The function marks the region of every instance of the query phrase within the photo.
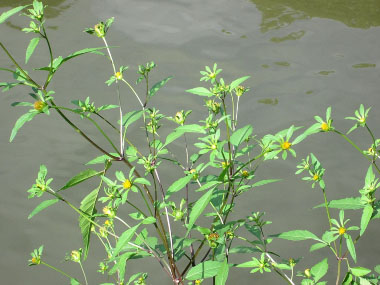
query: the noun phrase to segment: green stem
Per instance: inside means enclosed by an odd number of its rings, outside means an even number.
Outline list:
[[[75,278],[71,276],[59,269],[43,261],[41,261],[41,264],[44,265],[49,268],[54,270],[54,271],[58,272],[63,275],[71,279],[75,279],[76,280]]]
[[[46,41],[48,46],[50,58],[50,68],[49,73],[43,86],[43,89],[46,89],[51,80],[51,78],[54,72],[53,69],[53,55],[51,45],[49,40],[47,36],[46,29],[45,31],[44,25],[42,25],[43,33],[45,34],[41,34]]]
[[[340,135],[356,149],[368,160],[374,165],[379,174],[380,174],[380,170],[374,161],[367,156],[356,144],[345,135],[342,133],[336,130],[332,130],[336,133]],[[372,132],[369,133],[373,136]]]
[[[329,210],[328,203],[326,195],[325,188],[322,188],[324,199],[325,207],[327,215],[330,228],[331,231],[332,228],[331,218]],[[336,242],[334,240],[334,247],[336,253],[337,251]]]
[[[343,238],[341,235],[340,240],[339,250],[338,259],[338,265],[337,274],[336,285],[340,285],[339,284],[341,269],[341,265],[342,257],[341,259],[342,249],[342,238]]]
[[[81,262],[79,262],[79,264],[81,268],[85,281],[86,285],[88,285],[87,278],[83,267]]]
[[[83,117],[87,119],[92,123],[95,125],[95,126],[106,139],[111,145],[116,152],[121,156],[121,154],[117,148],[113,143],[112,141],[102,129],[93,119],[89,117],[84,115]],[[76,114],[81,115],[81,114],[72,109],[65,107],[57,106],[53,106],[52,108],[65,110]]]
[[[11,55],[9,52],[1,42],[0,41],[0,46],[11,60],[16,66],[29,82],[33,84],[35,88],[39,88],[40,87],[39,84],[34,81],[21,67]]]

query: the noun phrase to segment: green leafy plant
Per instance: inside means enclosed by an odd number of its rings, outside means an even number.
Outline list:
[[[173,76],[169,76],[150,86],[150,75],[156,68],[154,61],[138,66],[136,85],[145,83],[146,93],[141,96],[136,92],[127,66],[116,64],[106,39],[114,19],[109,19],[85,30],[88,34],[97,36],[105,46],[79,50],[68,55],[55,57],[45,26],[45,5],[35,0],[32,4],[15,8],[0,15],[0,23],[22,11],[32,21],[22,31],[35,34],[26,49],[25,64],[27,64],[41,41],[47,43],[50,64],[36,69],[46,72],[46,78],[41,84],[34,80],[32,73],[23,68],[0,41],[0,46],[16,69],[0,68],[13,75],[15,82],[1,82],[0,86],[6,91],[20,85],[30,86],[31,101],[12,103],[13,107],[29,107],[28,111],[17,120],[10,136],[12,142],[22,127],[37,116],[58,115],[89,143],[99,151],[100,155],[85,164],[95,168],[87,168],[71,178],[61,187],[53,184],[45,165],[41,164],[35,184],[28,190],[29,198],[44,199],[30,214],[29,219],[55,203],[64,203],[79,215],[79,227],[83,243],[80,249],[73,250],[65,259],[80,265],[83,277],[74,277],[46,262],[42,246],[31,253],[30,266],[44,265],[67,277],[72,284],[88,284],[84,266],[93,238],[97,238],[105,251],[104,259],[99,262],[97,273],[111,275],[115,282],[102,284],[147,284],[148,274],[142,271],[127,276],[126,263],[142,257],[157,262],[173,284],[200,284],[208,279],[214,284],[227,284],[230,271],[249,267],[252,273],[275,273],[287,284],[326,284],[325,278],[330,268],[328,257],[310,267],[295,273],[295,268],[301,266],[301,258],[282,258],[270,248],[277,238],[293,241],[313,240],[310,251],[325,250],[337,264],[336,284],[379,284],[380,264],[374,268],[376,275],[369,269],[351,264],[358,263],[356,246],[371,221],[380,218],[380,205],[376,199],[380,171],[376,163],[379,156],[379,142],[367,124],[369,111],[362,104],[352,117],[346,118],[357,121],[347,134],[362,126],[370,133],[371,143],[368,150],[362,150],[349,138],[332,125],[331,107],[327,108],[325,120],[315,115],[317,122],[305,130],[293,125],[274,134],[267,134],[259,138],[250,124],[240,126],[238,118],[240,101],[244,99],[250,88],[241,85],[250,77],[246,76],[230,81],[221,78],[222,71],[217,64],[202,71],[200,81],[210,85],[187,89],[188,93],[204,98],[204,117],[194,122],[191,110],[180,110],[170,117],[149,104],[151,98],[158,95]],[[256,173],[259,166],[269,160],[288,159],[288,153],[296,157],[295,146],[315,133],[332,133],[341,136],[366,158],[370,164],[362,187],[357,196],[328,201],[326,193],[325,170],[315,155],[311,153],[298,165],[296,174],[307,173],[303,180],[311,182],[312,188],[320,188],[324,203],[315,207],[325,207],[328,224],[324,232],[317,235],[308,230],[292,230],[274,235],[266,235],[266,228],[272,223],[265,220],[265,213],[255,212],[239,219],[231,219],[231,214],[237,206],[239,197],[259,186],[280,181],[272,178],[259,180]],[[49,87],[58,70],[69,60],[87,54],[101,55],[110,63],[112,73],[105,83],[115,94],[119,104],[98,106],[88,98],[72,100],[73,108],[57,105]],[[66,190],[89,179],[98,181],[98,186],[87,193],[78,206],[70,202]],[[108,143],[107,149],[92,139],[65,115],[72,113],[92,125]],[[133,141],[133,134],[129,127],[139,122],[147,144],[138,146]],[[360,225],[348,225],[349,220],[344,218],[349,210],[362,211]],[[163,167],[182,171],[177,180],[171,181],[161,176]],[[131,110],[121,103],[122,96],[134,97],[140,105],[139,110]],[[239,264],[233,263],[233,254],[252,254],[249,260]],[[171,150],[172,142],[182,139],[183,152],[177,154]],[[119,118],[116,123],[107,119],[106,110],[117,110]],[[164,123],[172,126],[172,131],[165,137],[159,132]],[[105,132],[98,121],[103,121],[109,129]],[[120,208],[128,209],[128,216],[121,215]],[[332,218],[332,210],[339,210],[338,218]],[[112,140],[109,131],[117,135],[118,141]],[[344,278],[342,264],[346,264]],[[195,139],[194,148],[189,143]]]

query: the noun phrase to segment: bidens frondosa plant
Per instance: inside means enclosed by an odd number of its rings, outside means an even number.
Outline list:
[[[172,77],[167,77],[152,85],[150,79],[157,64],[150,62],[138,66],[136,84],[143,84],[146,89],[143,95],[136,93],[133,75],[128,73],[128,67],[117,63],[113,57],[106,38],[114,19],[109,19],[85,30],[89,34],[98,37],[105,47],[81,49],[66,56],[55,56],[45,28],[45,11],[49,8],[36,0],[32,5],[21,6],[1,14],[0,23],[21,11],[32,21],[23,31],[34,35],[26,49],[25,65],[42,40],[49,49],[49,65],[37,69],[46,72],[46,79],[40,83],[33,79],[33,68],[28,72],[1,42],[0,46],[15,67],[0,69],[13,75],[15,82],[0,82],[4,92],[22,84],[31,87],[30,100],[11,104],[29,108],[16,122],[10,137],[12,142],[22,127],[36,116],[58,115],[101,154],[85,164],[92,165],[73,177],[63,186],[54,185],[45,165],[41,165],[35,184],[28,190],[30,198],[45,199],[30,213],[29,218],[57,203],[63,203],[79,214],[79,228],[83,242],[80,249],[71,251],[65,259],[79,265],[84,276],[73,276],[48,263],[42,254],[43,246],[32,252],[29,266],[44,265],[70,279],[71,284],[88,284],[85,263],[92,242],[99,242],[104,248],[105,254],[92,274],[111,275],[115,284],[157,284],[155,280],[149,281],[148,272],[128,272],[126,264],[140,257],[158,263],[169,279],[160,283],[187,284],[201,284],[209,281],[215,284],[228,284],[229,270],[245,270],[249,268],[254,275],[246,283],[254,283],[257,274],[275,273],[286,284],[325,284],[330,263],[336,263],[337,271],[328,273],[336,276],[336,284],[379,284],[379,276],[361,266],[356,251],[356,246],[371,221],[380,217],[380,205],[376,199],[380,171],[377,165],[379,154],[379,141],[368,126],[369,109],[365,110],[362,104],[354,116],[346,119],[356,120],[352,131],[359,127],[365,128],[369,134],[368,149],[363,150],[342,132],[332,125],[331,108],[327,108],[326,119],[316,116],[316,123],[303,131],[301,126],[291,126],[274,134],[268,134],[260,138],[254,133],[252,125],[239,123],[239,103],[247,97],[250,89],[243,85],[249,77],[245,76],[232,81],[221,78],[222,70],[216,64],[201,71],[203,87],[189,88],[187,92],[204,98],[204,114],[199,121],[192,116],[192,110],[176,110],[169,117],[150,104],[150,99],[163,89]],[[278,181],[278,179],[258,179],[257,168],[266,161],[296,155],[296,146],[309,136],[318,133],[330,133],[339,135],[361,153],[369,163],[364,185],[356,197],[347,197],[331,201],[327,200],[326,171],[313,153],[308,156],[298,166],[298,173],[307,172],[303,180],[311,183],[312,188],[320,188],[324,202],[316,207],[325,207],[327,221],[325,229],[315,234],[308,230],[293,230],[269,236],[265,233],[271,221],[266,221],[263,213],[247,208],[248,216],[233,220],[230,215],[238,205],[240,197],[260,186]],[[49,87],[58,70],[75,57],[92,53],[104,57],[99,59],[110,63],[109,79],[102,78],[115,94],[117,104],[98,106],[88,98],[71,100],[73,106],[57,105]],[[295,241],[314,240],[309,251],[324,250],[327,257],[313,265],[303,265],[298,255],[281,257],[270,246],[278,238]],[[96,189],[87,192],[79,206],[71,202],[65,190],[90,179],[99,181]],[[66,116],[70,113],[78,117],[80,124],[88,123],[97,129],[108,145],[100,145],[95,138],[91,138],[73,121]],[[133,124],[140,124],[147,143],[138,145],[129,127]],[[345,217],[348,210],[362,211],[360,225],[351,225]],[[161,176],[163,167],[181,171],[181,175],[173,181]],[[119,118],[117,122],[108,121],[105,110],[116,110]],[[184,150],[175,154],[171,149],[171,143],[180,139]],[[236,264],[234,255],[243,253],[251,255],[244,263]],[[125,102],[136,99],[141,107],[132,111]],[[163,125],[172,126],[172,131],[165,137],[160,132]],[[126,208],[129,215],[121,215],[120,208]],[[112,140],[109,131],[117,135],[117,141]],[[104,130],[100,125],[101,120],[108,129]],[[380,274],[380,264],[374,270]]]

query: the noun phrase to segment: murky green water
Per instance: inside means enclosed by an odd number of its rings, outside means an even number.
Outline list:
[[[380,135],[379,97],[380,31],[380,2],[375,0],[350,1],[330,0],[291,1],[287,0],[227,0],[191,1],[117,0],[111,1],[89,0],[48,1],[50,16],[48,20],[49,31],[56,55],[65,55],[85,47],[102,46],[100,41],[81,32],[99,21],[115,15],[115,23],[108,39],[110,44],[122,47],[114,50],[114,56],[120,64],[131,66],[130,76],[134,78],[137,65],[153,59],[159,65],[155,77],[157,81],[169,75],[176,76],[154,101],[162,112],[170,115],[181,109],[194,109],[194,121],[203,101],[183,91],[199,85],[199,70],[216,62],[224,69],[224,78],[229,80],[245,75],[252,75],[248,83],[252,91],[243,98],[240,119],[253,124],[258,136],[286,128],[293,124],[306,126],[312,123],[314,114],[323,114],[328,106],[333,106],[334,123],[343,131],[348,130],[352,123],[342,119],[350,115],[361,103],[372,107],[369,125]],[[62,205],[48,209],[28,222],[27,217],[38,201],[27,201],[26,191],[34,181],[40,163],[45,163],[57,186],[63,185],[68,178],[83,169],[82,164],[97,155],[96,150],[87,144],[56,116],[37,118],[22,129],[12,144],[7,141],[15,120],[22,114],[22,110],[10,108],[11,103],[25,98],[28,90],[20,88],[1,95],[0,114],[0,166],[1,196],[0,218],[2,256],[0,260],[1,284],[67,284],[67,280],[45,268],[27,268],[27,260],[32,249],[44,243],[47,260],[80,276],[79,268],[64,262],[65,253],[81,246],[81,238],[76,223],[77,216]],[[247,215],[252,211],[265,211],[274,224],[268,228],[268,234],[293,229],[309,229],[320,235],[328,226],[322,210],[312,210],[313,206],[322,202],[322,195],[294,177],[295,165],[309,152],[316,153],[327,170],[326,178],[328,197],[332,199],[355,195],[362,185],[367,163],[343,141],[329,134],[311,137],[297,148],[297,159],[267,164],[258,171],[261,178],[283,178],[283,182],[252,192],[242,199],[236,214]],[[66,105],[70,99],[90,97],[100,105],[116,98],[103,83],[111,74],[111,69],[100,56],[85,56],[66,65],[57,75],[58,81],[50,85],[56,92],[56,102]],[[19,32],[21,26],[28,23],[23,19],[14,17],[0,27],[1,42],[22,62],[29,39]],[[370,267],[380,262],[380,247],[370,246],[378,240],[379,228],[376,221],[369,228],[357,247],[359,266]],[[232,272],[229,280],[243,284],[282,284],[276,275],[250,275],[246,269]],[[300,256],[308,256],[309,243],[276,242],[272,247],[285,257],[297,252]],[[152,261],[150,284],[171,284]],[[47,63],[47,50],[41,47],[29,63],[36,67]],[[92,186],[76,188],[67,194],[77,204]],[[309,258],[305,258],[299,270],[309,267],[324,257],[323,251],[317,251]],[[370,138],[361,129],[353,136],[364,149],[370,144]],[[29,1],[8,1],[0,0],[0,12]],[[126,109],[139,107],[130,94],[125,94]],[[89,275],[90,284],[97,284],[107,279],[96,273]],[[100,260],[102,253],[95,244],[89,260]],[[131,263],[127,269],[129,273],[137,272],[144,263]],[[0,66],[11,66],[5,54],[0,52]],[[86,266],[89,272],[95,272],[96,264],[90,261]],[[90,136],[97,136],[96,131],[88,127]],[[9,79],[6,74],[1,73],[1,82]],[[330,268],[335,272],[335,264],[331,257]],[[168,184],[174,179],[167,172]],[[358,216],[351,216],[354,222],[358,222]],[[250,260],[249,254],[240,260]],[[33,76],[43,78],[37,71]],[[329,284],[334,277],[329,275]]]

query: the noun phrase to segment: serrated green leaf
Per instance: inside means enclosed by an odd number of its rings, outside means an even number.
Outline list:
[[[93,169],[86,169],[75,176],[68,181],[65,186],[58,190],[61,191],[70,188],[78,184],[91,178],[95,176],[99,176],[99,175],[103,174],[103,171],[97,171]]]
[[[25,63],[26,65],[29,60],[34,51],[38,44],[40,40],[40,39],[41,38],[37,37],[32,39],[31,40],[26,50],[26,51]]]
[[[217,273],[215,280],[215,284],[218,285],[225,285],[228,278],[229,271],[229,267],[227,261],[226,257],[221,265]]]
[[[276,235],[273,235],[273,237],[275,237],[288,240],[297,241],[311,239],[319,241],[321,240],[314,234],[309,231],[305,230],[291,230],[293,231],[284,232],[280,234]]]
[[[197,201],[192,208],[192,209],[189,216],[189,222],[187,226],[188,230],[187,231],[186,237],[190,231],[198,218],[204,210],[210,201],[213,193],[213,189],[212,189],[207,192],[199,199]]]
[[[230,142],[235,146],[237,147],[243,142],[251,135],[253,131],[253,127],[251,125],[247,125],[237,130],[232,134],[230,138]]]
[[[211,96],[215,95],[210,91],[207,89],[203,87],[199,87],[195,88],[186,90],[186,92],[201,96],[213,97]]]
[[[186,277],[187,280],[193,280],[209,278],[217,275],[222,264],[221,262],[213,261],[206,261],[201,263],[190,269]]]
[[[367,204],[363,210],[363,211],[360,224],[360,236],[362,236],[367,227],[369,222],[371,219],[373,213],[373,209],[371,205]]]
[[[235,89],[237,87],[242,83],[248,79],[249,78],[251,77],[249,76],[246,76],[242,77],[233,81],[230,85],[231,90]]]
[[[137,225],[127,230],[120,236],[118,240],[111,258],[109,259],[112,259],[120,253],[120,252],[124,247],[132,238],[140,224],[137,224]]]
[[[328,269],[328,259],[326,258],[320,262],[312,267],[310,271],[310,272],[314,278],[315,282],[317,282],[327,273]]]
[[[150,90],[149,91],[149,96],[151,97],[155,95],[159,89],[165,85],[169,80],[173,78],[173,76],[170,76],[154,84]]]
[[[169,186],[169,187],[166,193],[165,199],[167,199],[174,193],[179,191],[185,187],[191,180],[192,179],[192,175],[188,175],[186,176],[181,178],[177,180]]]
[[[7,20],[10,17],[15,14],[19,12],[30,5],[26,5],[24,6],[19,6],[7,11],[2,13],[0,16],[0,24]]]
[[[359,277],[364,276],[370,273],[371,271],[372,270],[362,267],[351,267],[350,270],[353,275]]]
[[[23,114],[16,122],[13,128],[11,133],[10,140],[8,141],[12,142],[16,135],[19,129],[27,122],[32,120],[38,113],[39,112],[30,112]]]
[[[378,272],[376,273],[380,274],[380,263],[378,266],[377,264],[374,268],[375,272]]]
[[[42,202],[29,214],[28,219],[30,219],[35,215],[41,211],[54,204],[58,202],[60,200],[58,199],[52,199],[50,200],[46,200]]]
[[[346,198],[337,200],[333,200],[329,202],[328,203],[328,207],[331,208],[339,209],[343,209],[345,210],[350,209],[354,210],[363,208],[364,207],[362,203],[360,201],[360,197],[349,197],[351,198]],[[314,207],[315,208],[325,207],[325,204],[321,204]]]
[[[79,222],[79,226],[81,230],[82,238],[84,247],[83,252],[83,259],[85,260],[87,257],[89,249],[92,224],[90,220],[94,220],[93,216],[96,212],[96,211],[95,207],[98,196],[99,191],[101,187],[101,183],[98,187],[88,194],[81,202],[80,210],[83,211],[84,215],[88,215],[85,217],[82,215],[80,215],[78,220]]]

